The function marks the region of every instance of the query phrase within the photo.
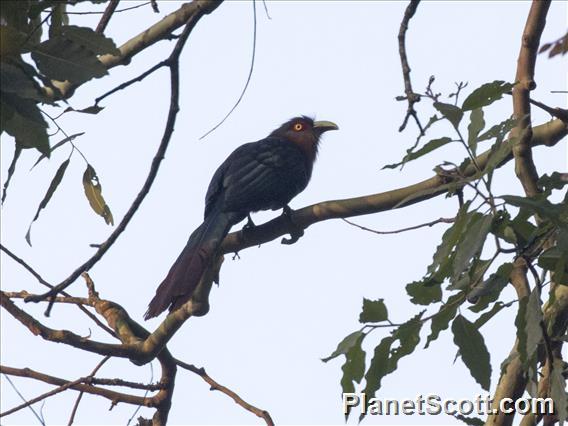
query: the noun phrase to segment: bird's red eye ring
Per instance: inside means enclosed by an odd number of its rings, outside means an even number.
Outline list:
[[[296,123],[293,128],[294,128],[295,131],[301,131],[303,129],[303,125],[300,123]]]

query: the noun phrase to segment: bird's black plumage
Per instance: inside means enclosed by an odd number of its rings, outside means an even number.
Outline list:
[[[267,138],[254,142],[245,144],[233,151],[215,172],[207,190],[205,204],[204,221],[191,235],[186,246],[156,291],[145,315],[146,319],[156,316],[168,308],[176,309],[188,301],[222,241],[232,226],[245,218],[249,213],[261,210],[278,209],[287,206],[291,199],[304,190],[310,180],[320,137],[324,131],[338,129],[334,123],[322,121],[315,122],[310,118],[302,116],[290,120],[274,131]]]

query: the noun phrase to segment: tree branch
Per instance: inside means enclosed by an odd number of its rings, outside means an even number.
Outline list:
[[[267,426],[274,426],[274,423],[268,411],[260,409],[244,401],[237,393],[213,380],[206,372],[204,368],[198,368],[192,365],[176,359],[176,364],[179,366],[200,376],[204,381],[210,385],[210,391],[219,391],[225,394],[231,398],[239,405],[248,411],[263,419],[266,422]]]
[[[420,0],[410,0],[410,1],[405,11],[403,19],[400,25],[398,37],[399,51],[401,61],[405,90],[405,97],[408,102],[408,108],[403,122],[399,128],[399,132],[403,131],[407,125],[408,119],[412,116],[416,122],[422,136],[424,134],[424,130],[419,120],[416,112],[414,108],[414,104],[420,101],[420,95],[413,91],[410,76],[411,69],[409,65],[406,50],[406,33],[408,29],[408,25],[410,20],[414,15],[419,4]]]
[[[530,103],[530,91],[537,87],[534,78],[534,73],[537,54],[541,36],[545,26],[547,13],[551,3],[549,0],[533,0],[522,37],[522,43],[518,59],[516,75],[515,79],[516,83],[512,90],[513,102],[513,115],[518,121],[517,126],[511,133],[517,138],[513,150],[515,161],[515,171],[522,185],[527,196],[532,197],[540,192],[537,186],[538,174],[532,158],[530,142],[532,135]]]
[[[204,15],[212,12],[221,4],[222,0],[195,0],[191,2],[183,4],[179,9],[171,13],[155,24],[131,39],[119,47],[120,54],[115,56],[110,54],[103,55],[98,59],[108,70],[119,65],[125,65],[129,63],[131,58],[150,46],[161,40],[168,39],[173,31],[181,27],[192,18],[196,18],[195,23]],[[78,86],[67,81],[63,82],[55,81],[53,83],[57,90],[55,91],[49,87],[44,88],[45,95],[53,100],[66,99],[72,96]]]
[[[446,193],[451,181],[448,176],[436,175],[430,178],[409,186],[385,192],[347,199],[328,201],[312,205],[292,212],[292,220],[295,226],[304,229],[315,223],[331,219],[344,218],[375,213],[408,206],[437,196]],[[243,249],[265,243],[291,232],[289,220],[281,216],[246,231],[246,238],[241,231],[232,232],[225,239],[221,247],[221,253],[229,253],[238,252]],[[530,142],[530,146],[553,146],[568,134],[568,125],[559,120],[554,120],[534,128],[533,136]],[[492,151],[488,150],[476,157],[476,163],[482,169],[487,165]],[[462,178],[467,178],[477,174],[477,168],[471,163],[463,172]],[[510,153],[498,167],[500,167],[512,159],[514,155]]]
[[[21,369],[0,365],[0,372],[7,375],[30,378],[54,385],[59,387],[50,392],[54,394],[67,389],[72,389],[91,394],[98,395],[110,400],[114,406],[120,402],[137,405],[142,405],[148,407],[153,407],[154,403],[153,399],[131,395],[110,390],[90,385],[86,383],[80,383],[87,378],[81,378],[75,381],[71,381],[41,373],[28,368]],[[16,411],[15,408],[0,414],[0,418]],[[31,404],[33,400],[29,400],[27,404]],[[24,407],[14,407],[20,409]]]
[[[110,0],[110,1],[101,18],[95,30],[98,33],[103,34],[110,20],[118,5],[120,0]]]

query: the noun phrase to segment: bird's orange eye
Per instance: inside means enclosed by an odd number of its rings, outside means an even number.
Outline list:
[[[300,123],[296,123],[293,128],[294,128],[295,131],[301,131],[303,129],[303,125]]]

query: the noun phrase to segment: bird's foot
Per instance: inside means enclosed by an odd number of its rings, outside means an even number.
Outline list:
[[[237,259],[239,260],[241,259],[239,254],[238,252],[234,252],[232,259],[233,261]]]
[[[282,238],[281,244],[290,245],[296,243],[304,234],[304,230],[293,221],[291,208],[288,205],[284,206],[282,216],[286,217],[289,221],[290,233],[290,238]]]

